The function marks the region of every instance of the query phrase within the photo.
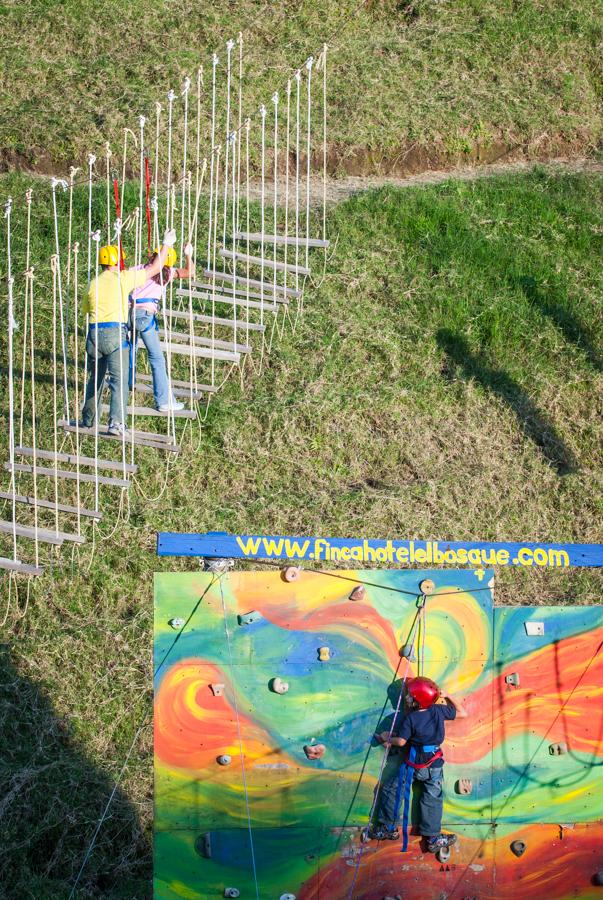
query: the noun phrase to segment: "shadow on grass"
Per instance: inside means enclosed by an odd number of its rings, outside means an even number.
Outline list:
[[[598,371],[603,371],[603,358],[597,349],[588,328],[582,324],[576,310],[569,311],[565,306],[554,299],[550,294],[542,291],[534,277],[530,276],[522,276],[511,282],[522,290],[528,300],[544,315],[548,317],[563,334],[566,340],[576,345],[585,355],[592,367]]]
[[[56,713],[44,691],[17,671],[8,646],[0,644],[0,828],[2,839],[0,850],[1,896],[13,900],[28,898],[66,898],[74,882],[99,818],[113,788],[112,780],[86,759],[70,732],[69,725]],[[141,831],[137,811],[118,788],[76,893],[75,897],[140,898],[150,896],[151,851],[147,838]]]
[[[546,459],[555,469],[561,477],[578,471],[578,465],[574,456],[545,415],[539,411],[522,387],[503,370],[490,366],[482,354],[473,353],[464,337],[454,333],[447,329],[440,329],[436,334],[437,343],[444,352],[453,366],[458,367],[466,378],[474,379],[480,383],[488,390],[503,399],[514,413],[525,435],[535,444]]]

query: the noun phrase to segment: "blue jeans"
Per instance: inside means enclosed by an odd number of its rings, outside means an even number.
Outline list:
[[[441,832],[441,825],[443,806],[443,766],[437,767],[432,766],[424,769],[416,769],[414,773],[414,781],[421,785],[418,804],[419,818],[418,824],[420,834],[427,837],[438,836]],[[398,826],[400,818],[400,808],[396,809],[396,799],[398,788],[399,773],[402,762],[402,756],[394,773],[382,782],[376,809],[376,820],[381,824],[391,826]]]
[[[91,426],[95,423],[96,405],[100,403],[105,376],[109,373],[110,402],[109,419],[110,424],[124,424],[128,387],[128,352],[127,333],[125,325],[113,327],[96,329],[94,324],[90,324],[86,344],[89,376],[82,413],[82,421],[85,426]]]
[[[157,330],[154,316],[148,313],[137,313],[135,321],[136,330],[135,335],[136,339],[140,336],[146,348],[153,379],[153,390],[155,403],[157,407],[169,404],[170,400],[169,386],[164,355],[161,349],[159,335]],[[132,358],[132,366],[133,370],[130,374],[131,382],[134,381],[136,365],[135,355],[137,350],[133,347]],[[134,338],[134,331],[132,337]]]

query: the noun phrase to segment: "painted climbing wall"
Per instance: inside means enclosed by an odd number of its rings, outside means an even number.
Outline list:
[[[599,897],[595,877],[603,867],[603,607],[493,608],[492,573],[482,571],[368,571],[305,573],[289,584],[275,571],[229,573],[158,574],[155,586],[155,897],[218,898],[234,887],[242,898],[295,896],[299,900],[464,897]],[[415,675],[417,666],[399,657],[415,616],[420,581],[432,578],[436,591],[427,599],[423,652],[425,673],[465,699],[469,718],[452,723],[447,729],[445,827],[459,836],[446,865],[422,851],[419,836],[412,836],[406,855],[395,842],[362,844],[360,836],[370,811],[384,751],[370,740],[373,732],[391,716],[399,694],[392,676]],[[327,747],[321,759],[309,760],[303,749],[320,743]],[[459,778],[471,779],[471,794],[457,794]],[[359,581],[366,587],[362,600],[349,599]],[[525,852],[516,857],[510,844],[523,841]],[[285,693],[275,691],[275,678],[289,685]]]

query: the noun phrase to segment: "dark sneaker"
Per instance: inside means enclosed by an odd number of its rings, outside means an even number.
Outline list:
[[[449,847],[456,842],[457,838],[456,834],[446,834],[442,833],[442,834],[428,838],[428,852],[436,853],[440,850],[445,849]]]
[[[369,827],[367,835],[367,840],[375,840],[379,841],[384,840],[398,840],[400,836],[398,827],[392,826],[388,826],[381,824]]]

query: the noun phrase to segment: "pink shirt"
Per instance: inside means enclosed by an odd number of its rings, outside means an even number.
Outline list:
[[[136,311],[140,311],[154,315],[158,312],[159,302],[164,294],[167,284],[176,277],[176,271],[171,269],[169,278],[162,285],[151,279],[141,286],[135,289],[131,293],[132,304],[136,306]],[[134,268],[142,269],[147,266],[142,265]],[[139,302],[144,299],[150,302]]]

